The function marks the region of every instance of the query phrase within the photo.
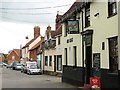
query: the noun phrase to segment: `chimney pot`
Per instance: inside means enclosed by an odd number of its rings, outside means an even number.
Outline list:
[[[48,25],[47,30],[51,30],[51,27],[49,26]]]

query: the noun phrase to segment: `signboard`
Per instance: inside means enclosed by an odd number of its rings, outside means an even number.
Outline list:
[[[100,88],[100,78],[90,78],[90,82],[91,88]]]
[[[79,32],[79,24],[78,20],[68,20],[67,24],[68,22],[68,34],[78,34]]]
[[[89,34],[85,36],[85,42],[86,46],[91,46],[92,44],[92,36],[93,35]]]

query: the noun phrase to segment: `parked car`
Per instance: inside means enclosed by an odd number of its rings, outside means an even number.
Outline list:
[[[9,63],[6,67],[8,68],[12,68],[12,62],[10,65]]]
[[[22,66],[21,64],[17,62],[13,62],[12,65],[12,69],[15,70],[21,70]]]
[[[30,66],[27,70],[27,74],[31,75],[32,74],[42,74],[42,73],[41,69],[38,69],[37,65],[30,65]]]
[[[8,64],[4,63],[3,62],[3,66],[6,67],[7,67]]]
[[[27,69],[32,65],[37,65],[37,62],[33,61],[34,62],[28,61],[26,63],[22,64],[21,71],[22,72],[27,73]]]
[[[15,66],[15,70],[21,70],[22,66],[20,63],[16,63]]]

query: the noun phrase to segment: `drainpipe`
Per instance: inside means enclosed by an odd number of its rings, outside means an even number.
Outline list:
[[[84,36],[82,34],[82,62],[83,74],[83,85],[85,82],[85,75],[84,62]],[[84,30],[84,26],[83,15],[84,11],[83,13],[82,9],[81,7],[82,17],[82,33]]]

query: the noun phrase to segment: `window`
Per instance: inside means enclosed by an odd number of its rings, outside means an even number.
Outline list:
[[[118,73],[118,42],[117,37],[112,37],[114,38],[110,38],[109,41],[109,64],[110,72],[113,73]]]
[[[58,55],[57,58],[57,70],[60,71],[62,70],[62,55]]]
[[[58,45],[60,45],[60,36],[58,36]]]
[[[12,56],[12,60],[15,60],[15,56]]]
[[[52,66],[52,56],[49,56],[49,66]]]
[[[73,56],[74,60],[73,58],[74,62],[74,65],[76,68],[77,64],[77,53],[76,46],[74,46],[73,49]]]
[[[117,7],[116,0],[108,0],[108,16],[110,17],[116,14],[117,12]]]
[[[48,66],[48,56],[45,56],[45,66]]]
[[[67,67],[67,48],[65,48],[65,63]]]
[[[88,2],[86,3],[85,12],[85,27],[91,26],[90,25],[90,2]]]
[[[102,42],[102,50],[105,50],[105,42]]]

